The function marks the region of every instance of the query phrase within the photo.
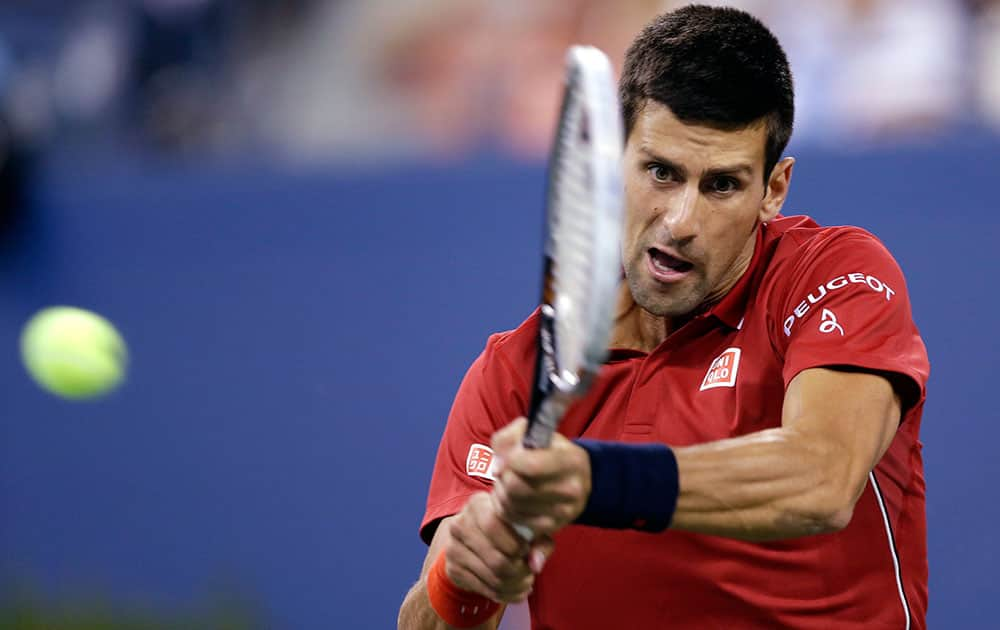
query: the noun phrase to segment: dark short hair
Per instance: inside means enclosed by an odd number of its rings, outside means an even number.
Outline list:
[[[643,29],[627,51],[619,88],[619,93],[627,138],[647,100],[652,99],[668,107],[677,118],[686,123],[698,123],[726,130],[742,129],[763,119],[766,126],[765,181],[787,145],[792,132],[794,116],[794,95],[791,71],[785,54],[778,40],[759,20],[747,13],[734,8],[691,5],[658,16]]]

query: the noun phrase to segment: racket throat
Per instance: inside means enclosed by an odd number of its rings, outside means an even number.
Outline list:
[[[559,423],[573,398],[571,390],[562,389],[559,385],[553,384],[553,388],[549,395],[543,398],[535,411],[529,419],[528,427],[522,444],[529,448],[544,448],[548,447]]]

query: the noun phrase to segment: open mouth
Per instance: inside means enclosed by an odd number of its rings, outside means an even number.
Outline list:
[[[686,273],[693,268],[693,264],[685,260],[676,257],[656,248],[650,248],[648,251],[652,265],[655,271],[668,276],[673,276]]]

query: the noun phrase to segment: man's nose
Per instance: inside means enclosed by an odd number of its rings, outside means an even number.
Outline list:
[[[674,241],[683,242],[691,240],[699,232],[699,205],[701,196],[696,185],[687,185],[677,191],[677,195],[670,201],[670,205],[663,217],[664,224]]]

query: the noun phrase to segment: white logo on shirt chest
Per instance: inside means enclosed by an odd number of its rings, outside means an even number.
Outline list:
[[[699,391],[720,387],[734,387],[735,385],[741,357],[741,348],[732,347],[726,349],[716,358],[712,362],[704,378]]]

